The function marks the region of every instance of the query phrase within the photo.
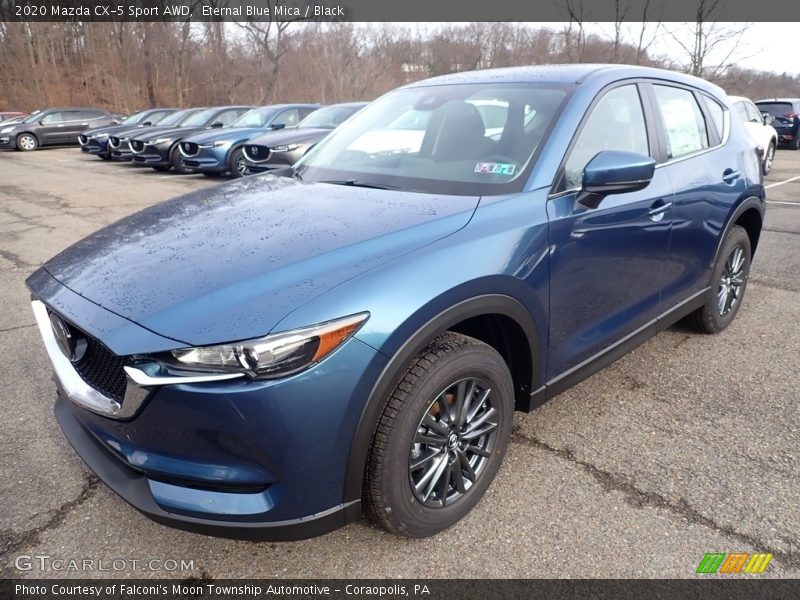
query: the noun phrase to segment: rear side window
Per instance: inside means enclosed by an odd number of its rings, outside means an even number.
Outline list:
[[[635,85],[626,85],[614,89],[606,93],[593,108],[578,137],[566,163],[563,189],[572,189],[581,185],[584,168],[593,157],[602,151],[608,150],[625,151],[649,155],[649,147],[644,115],[639,94]]]
[[[692,92],[684,89],[661,85],[653,85],[653,89],[666,131],[669,158],[678,158],[709,147],[709,138],[703,114]]]
[[[100,118],[105,116],[103,112],[99,111],[87,110],[89,111],[80,111],[77,117],[88,120]]]
[[[744,102],[736,102],[734,105],[734,112],[738,120],[744,122],[748,122],[749,116]]]

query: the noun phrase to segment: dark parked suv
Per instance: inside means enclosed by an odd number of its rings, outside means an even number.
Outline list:
[[[110,136],[133,127],[138,128],[151,126],[168,115],[174,113],[177,109],[167,108],[159,108],[140,111],[124,119],[117,125],[106,127],[100,127],[86,130],[77,137],[82,152],[95,155],[102,159],[107,160],[111,159],[111,149],[108,144]]]
[[[800,149],[800,99],[775,99],[767,99],[756,102],[756,105],[762,113],[769,115],[772,119],[770,123],[778,134],[778,143],[796,150]]]
[[[324,533],[359,518],[363,510],[385,529],[407,536],[429,536],[459,521],[480,501],[498,471],[510,442],[514,410],[529,411],[584,379],[683,317],[705,334],[725,330],[743,307],[753,253],[757,250],[766,203],[759,157],[741,121],[730,118],[731,102],[721,88],[694,77],[657,69],[616,65],[560,65],[459,73],[414,83],[384,95],[335,130],[282,176],[249,177],[148,207],[72,245],[29,276],[33,310],[59,389],[54,411],[66,436],[89,467],[120,496],[156,521],[199,532],[241,538],[292,539]],[[538,502],[573,503],[532,482],[523,482],[483,501],[524,505],[533,489]],[[741,329],[725,339],[746,344]],[[668,357],[651,369],[670,369]]]
[[[119,124],[117,120],[112,117],[110,113],[102,109],[92,108],[52,108],[35,112],[20,122],[4,127],[0,123],[0,148],[14,148],[24,151],[33,151],[41,146],[54,145],[76,144],[78,135],[87,129]]]
[[[108,145],[112,160],[121,161],[128,161],[132,159],[133,153],[130,148],[129,142],[131,137],[141,135],[141,126],[132,126],[115,131],[108,139]],[[178,127],[194,114],[205,108],[193,108],[189,109],[178,110],[163,117],[150,127],[169,128]]]
[[[193,171],[184,165],[182,156],[179,149],[179,143],[186,137],[206,129],[213,129],[227,127],[254,107],[251,106],[225,106],[206,108],[195,112],[174,127],[160,126],[150,128],[134,137],[130,136],[129,146],[133,154],[132,159],[134,165],[149,166],[157,170],[164,171],[172,169],[178,173],[188,173]]]

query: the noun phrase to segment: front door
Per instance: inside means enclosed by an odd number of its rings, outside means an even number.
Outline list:
[[[598,153],[605,150],[620,150],[653,156],[656,145],[650,142],[639,87],[635,84],[626,84],[607,91],[594,104],[569,152],[559,188],[550,198],[547,206],[550,232],[550,316],[548,380],[552,380],[590,359],[654,319],[659,314],[662,288],[674,277],[669,261],[669,247],[672,218],[672,186],[664,169],[656,169],[653,180],[644,190],[606,196],[596,209],[588,209],[576,202],[584,167]]]

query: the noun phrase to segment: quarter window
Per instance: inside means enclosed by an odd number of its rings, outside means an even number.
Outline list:
[[[720,139],[724,139],[725,135],[724,128],[724,111],[722,107],[719,103],[707,96],[702,95],[703,100],[714,124]]]
[[[588,162],[601,151],[610,150],[633,152],[649,156],[649,147],[644,115],[639,94],[635,85],[625,85],[607,92],[596,104],[581,131],[566,163],[565,170],[565,189],[579,187],[582,182],[583,171]]]
[[[704,116],[692,92],[684,89],[654,84],[653,89],[666,131],[668,146],[668,158],[677,158],[709,147],[709,139]]]

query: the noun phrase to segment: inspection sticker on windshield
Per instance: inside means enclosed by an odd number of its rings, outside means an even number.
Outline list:
[[[514,174],[516,166],[515,164],[507,163],[477,162],[474,171],[476,173],[482,173],[502,175],[507,175],[509,176]]]

